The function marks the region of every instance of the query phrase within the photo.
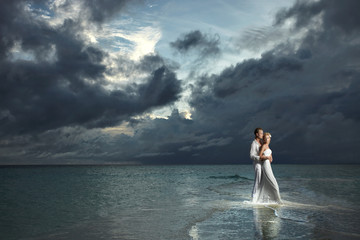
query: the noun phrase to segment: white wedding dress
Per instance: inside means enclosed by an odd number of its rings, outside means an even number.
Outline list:
[[[281,204],[282,203],[277,182],[275,178],[272,170],[271,165],[269,160],[265,160],[262,165],[262,167],[260,185],[258,192],[255,197],[254,202],[259,203]],[[271,149],[266,149],[263,154],[266,156],[270,156],[272,153]]]

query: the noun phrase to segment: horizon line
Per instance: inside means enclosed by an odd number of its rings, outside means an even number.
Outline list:
[[[144,164],[136,163],[101,163],[68,163],[60,164],[62,163],[57,163],[55,164],[0,164],[0,168],[5,167],[58,167],[75,166],[73,167],[80,166],[78,167],[85,166],[183,166],[200,165],[198,166],[205,165],[252,165],[252,163],[224,163],[226,164],[218,163],[196,163],[192,164],[188,163],[184,164],[180,163],[173,163],[175,164],[167,163],[160,163],[162,164],[154,163],[148,163]],[[360,163],[276,163],[276,165],[360,165]]]

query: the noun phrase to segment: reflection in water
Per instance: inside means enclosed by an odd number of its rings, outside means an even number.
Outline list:
[[[278,238],[277,237],[281,229],[281,225],[280,218],[275,215],[275,213],[274,209],[278,208],[279,207],[274,207],[273,209],[266,206],[260,206],[254,208],[254,220],[256,229],[255,234],[255,239],[265,239],[265,240]]]
[[[198,227],[195,225],[194,225],[189,232],[189,236],[190,236],[192,240],[199,240],[200,238],[199,239]]]

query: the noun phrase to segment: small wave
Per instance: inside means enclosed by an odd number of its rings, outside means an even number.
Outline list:
[[[236,174],[237,175],[227,176],[211,176],[208,178],[213,179],[241,179],[248,180],[252,180],[254,179],[250,179],[246,177],[240,176]]]
[[[255,206],[276,206],[289,208],[308,209],[325,209],[329,207],[330,206],[324,206],[313,204],[307,204],[289,201],[283,200],[282,198],[282,203],[280,204],[273,202],[275,203],[255,203],[250,200],[251,201],[247,200],[243,201],[243,204]]]
[[[247,205],[258,206],[282,206],[285,204],[281,203],[275,203],[277,202],[269,203],[270,202],[263,203],[253,202],[251,201],[246,200],[242,202]]]
[[[266,208],[272,210],[275,216],[283,220],[291,221],[301,223],[310,223],[303,218],[301,218],[293,216],[285,216],[282,214],[281,213],[281,208],[285,207],[289,207],[289,202],[286,201],[280,204],[276,203],[270,203],[272,204],[266,203],[255,203],[251,201],[243,201],[243,204],[254,206],[256,208]]]
[[[268,205],[264,205],[264,207],[270,209],[274,211],[275,216],[283,220],[287,220],[296,222],[305,223],[309,223],[309,222],[302,219],[291,217],[289,217],[281,216],[277,210],[277,209],[274,208]]]

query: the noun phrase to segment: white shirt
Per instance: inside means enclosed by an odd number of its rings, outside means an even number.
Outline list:
[[[260,152],[260,144],[255,140],[254,140],[251,145],[250,153],[250,157],[253,161],[258,162],[260,161],[259,150]]]

